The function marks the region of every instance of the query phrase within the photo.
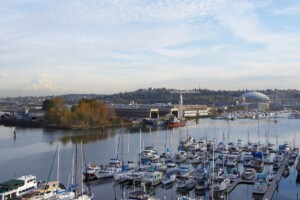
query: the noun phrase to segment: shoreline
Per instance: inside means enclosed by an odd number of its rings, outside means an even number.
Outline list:
[[[56,129],[75,130],[82,130],[97,129],[101,129],[103,130],[107,128],[114,128],[124,126],[131,126],[134,124],[130,123],[111,124],[92,126],[60,126],[52,124],[48,124],[41,121],[36,121],[22,120],[8,119],[2,120],[4,119],[0,120],[0,125],[2,125],[8,127],[15,127],[34,128],[45,128]]]

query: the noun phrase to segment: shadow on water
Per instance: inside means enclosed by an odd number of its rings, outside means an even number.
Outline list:
[[[253,194],[252,197],[254,200],[262,200],[264,195],[257,194]]]
[[[98,179],[85,181],[86,184],[90,186],[95,186],[104,184],[113,183],[115,182],[113,178],[104,178],[102,179]]]
[[[104,140],[115,137],[117,133],[116,129],[103,129],[105,130],[99,129],[93,129],[91,130],[66,130],[62,132],[64,133],[60,135],[59,139],[62,144],[65,145],[69,143],[71,143],[73,144],[82,142],[83,144],[87,144],[87,143],[99,141]],[[44,133],[47,134],[53,134],[57,132],[58,131],[52,130],[45,130]],[[49,144],[52,145],[57,141],[49,141]]]
[[[116,135],[120,134],[122,129],[124,132],[135,133],[139,133],[141,129],[144,135],[150,132],[165,130],[168,130],[166,126],[160,126],[156,127],[150,126],[132,126],[134,127],[116,128],[99,129],[77,130],[60,130],[59,133],[62,133],[59,139],[62,144],[65,145],[69,143],[76,144],[74,143],[79,143],[82,141],[83,144],[88,144],[86,143],[94,142],[116,137]],[[54,129],[44,129],[44,133],[47,134],[53,134],[58,133],[58,131]],[[49,144],[53,145],[56,141],[50,141]]]
[[[296,182],[296,186],[300,186],[300,171],[297,172]]]

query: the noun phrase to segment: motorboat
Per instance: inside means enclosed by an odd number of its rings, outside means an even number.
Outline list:
[[[201,157],[197,155],[190,155],[189,157],[188,155],[187,162],[190,164],[199,164],[201,161]]]
[[[292,166],[293,164],[294,166],[295,160],[291,158],[291,159],[288,160],[288,164]]]
[[[144,181],[146,185],[149,184],[147,185],[152,185],[154,186],[160,184],[163,178],[163,172],[157,171],[153,171],[155,172],[146,172],[144,177]]]
[[[127,175],[133,172],[134,166],[134,165],[133,163],[131,167],[128,162],[128,165],[122,165],[121,168],[122,169],[121,172],[118,172],[114,174],[114,180],[120,182],[118,183],[125,182],[127,181]]]
[[[209,188],[209,180],[205,177],[203,177],[203,178],[196,181],[195,189],[199,191],[201,191],[205,190]]]
[[[243,162],[243,166],[246,167],[251,167],[253,165],[254,161],[252,160],[246,160]]]
[[[239,151],[235,151],[231,152],[231,155],[235,156],[235,159],[238,163],[240,161],[242,156],[241,155]]]
[[[166,164],[167,170],[166,168],[166,173],[177,172],[179,169],[178,165],[175,163],[168,163]]]
[[[251,160],[253,159],[253,154],[252,156],[251,152],[245,152],[243,158],[244,161]]]
[[[285,178],[289,176],[290,172],[289,166],[288,168],[287,166],[283,172],[282,176]]]
[[[215,162],[216,165],[225,165],[226,163],[226,158],[227,154],[219,154],[218,157]]]
[[[208,171],[204,165],[202,164],[203,165],[199,165],[192,173],[192,175],[196,180],[201,179],[204,177],[207,177],[208,175]]]
[[[37,184],[36,177],[32,175],[26,175],[15,179],[12,179],[8,181],[0,183],[0,200],[17,199],[15,198],[20,197],[36,189],[37,189]]]
[[[180,177],[187,177],[194,171],[194,167],[190,164],[180,164],[179,168],[178,173]]]
[[[101,171],[100,167],[95,164],[91,163],[86,167],[86,169],[85,173],[83,173],[85,179],[88,180],[97,179],[97,178],[96,174],[100,172]]]
[[[242,139],[238,139],[238,143],[237,141],[236,146],[237,147],[240,149],[244,147],[244,144]]]
[[[183,189],[190,190],[194,188],[196,183],[195,180],[187,178],[186,178],[182,180],[178,183],[177,188],[179,189]]]
[[[114,174],[122,172],[122,168],[121,167],[117,167],[113,165],[109,165],[107,166],[100,166],[100,170],[99,172],[95,174],[98,179],[105,178],[113,177],[114,175]]]
[[[279,152],[275,155],[275,156],[273,160],[273,162],[282,162],[284,158],[284,157],[283,153]]]
[[[267,175],[263,174],[257,174],[253,188],[253,193],[256,194],[265,194],[268,188],[268,186]]]
[[[186,124],[186,123],[183,119],[179,119],[174,116],[173,116],[168,120],[170,120],[168,124],[166,125],[171,128],[175,127],[179,127],[187,125]]]
[[[193,143],[194,145],[195,139],[191,137],[189,137],[185,140],[181,140],[180,143],[183,147],[187,148],[191,146]]]
[[[127,178],[129,174],[130,174],[134,171],[132,170],[128,171],[124,171],[119,173],[115,173],[114,176],[114,180],[119,182],[120,183],[128,181],[128,178]]]
[[[199,151],[200,149],[200,144],[198,143],[192,143],[189,147],[189,151]]]
[[[261,172],[262,171],[264,167],[264,163],[263,163],[262,159],[261,159],[257,157],[255,157],[253,161],[254,161],[251,167],[255,169],[256,171]]]
[[[268,182],[272,182],[274,180],[274,176],[273,171],[268,171],[267,174],[267,180]]]
[[[214,191],[217,191],[218,192],[226,190],[226,189],[230,184],[230,179],[228,178],[222,177],[224,176],[220,176],[215,178],[212,186]]]
[[[179,152],[175,154],[174,161],[176,163],[180,163],[184,162],[187,158],[187,153],[184,151],[179,151]]]
[[[256,172],[255,169],[251,168],[246,168],[243,174],[242,178],[246,180],[250,180],[254,178],[256,176]]]
[[[167,166],[163,163],[159,162],[153,162],[149,165],[151,166],[145,171],[149,171],[151,172],[156,171],[160,171],[165,172],[167,170]]]
[[[182,197],[178,197],[177,200],[195,200],[195,199],[185,196],[180,196]]]
[[[115,158],[112,158],[111,160],[110,158],[109,165],[117,167],[121,167],[122,163],[119,159]]]
[[[146,160],[152,160],[159,159],[160,157],[157,153],[157,152],[154,148],[154,146],[147,146],[147,148],[146,146],[142,152],[141,151],[140,157],[141,159]]]
[[[237,159],[235,155],[229,154],[228,156],[227,154],[226,166],[231,167],[233,167],[237,165]]]
[[[267,146],[265,146],[262,150],[262,154],[265,155],[269,155],[269,150]]]
[[[66,189],[64,185],[57,181],[53,181],[49,182],[45,182],[40,184],[38,188],[22,196],[22,200],[41,200],[53,198],[55,197],[58,191],[61,191]]]
[[[142,191],[134,191],[130,193],[128,199],[131,200],[148,200],[149,198],[149,196],[146,192]]]
[[[280,168],[281,164],[282,163],[277,161],[273,163],[273,169],[277,169],[276,170]]]
[[[138,182],[142,182],[144,178],[146,171],[134,171],[136,172],[129,173],[126,178],[127,178],[128,181],[133,183],[134,181],[134,183]]]
[[[227,178],[234,179],[239,178],[240,177],[240,173],[238,168],[236,167],[232,168],[231,168],[229,173],[227,174]]]
[[[221,167],[214,167],[212,168],[212,166],[210,169],[210,173],[209,173],[212,179],[213,178],[214,180],[215,177],[219,177],[223,175],[224,173],[224,169]]]
[[[171,184],[171,183],[175,182],[175,181],[177,177],[178,176],[174,173],[168,173],[170,174],[166,174],[162,180],[162,184],[167,185],[167,184]]]

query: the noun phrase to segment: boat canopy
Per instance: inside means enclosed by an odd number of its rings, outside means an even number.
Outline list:
[[[23,180],[14,179],[1,183],[0,184],[0,193],[6,193],[4,192],[10,191],[14,189],[18,189],[17,188],[22,186],[24,185],[24,181]]]

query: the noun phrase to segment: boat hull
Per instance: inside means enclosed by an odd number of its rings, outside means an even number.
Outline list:
[[[180,127],[185,126],[186,123],[184,122],[172,122],[167,125],[169,127]]]

